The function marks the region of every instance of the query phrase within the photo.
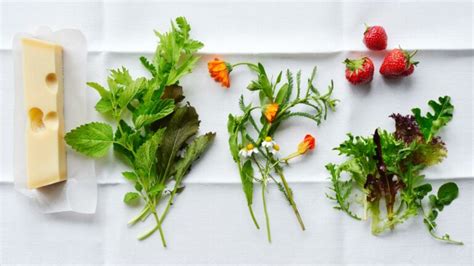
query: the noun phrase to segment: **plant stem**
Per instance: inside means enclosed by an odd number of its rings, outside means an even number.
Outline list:
[[[277,171],[281,179],[285,190],[288,196],[290,203],[299,223],[301,228],[304,232],[305,229],[305,226],[302,219],[295,202],[291,191],[285,177],[284,177],[283,173],[280,168],[277,168]]]
[[[159,230],[160,235],[163,246],[163,247],[167,247],[166,241],[164,235],[161,225],[161,223],[155,208],[157,207],[154,204],[153,206],[152,211],[154,218],[155,216],[156,223],[157,223],[155,227],[149,231],[143,234],[138,237],[139,240],[143,240],[147,238],[153,234],[156,230]]]
[[[452,240],[448,238],[446,238],[440,237],[433,232],[433,230],[429,230],[430,233],[432,237],[440,241],[444,241],[451,244],[460,245],[464,245],[463,242],[459,241]]]
[[[137,222],[141,220],[148,215],[149,215],[149,205],[146,205],[143,209],[141,213],[132,219],[128,222],[128,225],[133,225],[137,223]]]
[[[266,185],[266,179],[264,176],[264,179],[262,183],[262,197],[264,210],[266,223],[267,235],[268,240],[271,244],[271,237],[270,224],[269,217],[267,209],[266,199],[265,195]]]
[[[256,219],[252,208],[251,205],[248,205],[248,208],[251,215],[251,217],[257,229],[260,229],[259,225]]]

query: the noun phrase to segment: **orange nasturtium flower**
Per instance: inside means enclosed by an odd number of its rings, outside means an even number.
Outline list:
[[[222,86],[228,88],[230,87],[230,79],[229,75],[232,70],[232,66],[228,63],[217,58],[213,60],[208,62],[208,69],[211,76],[215,81],[221,83]]]
[[[266,104],[264,111],[264,115],[268,122],[271,123],[275,120],[277,113],[279,109],[279,105],[276,103]]]
[[[299,154],[303,154],[307,152],[309,150],[313,150],[315,146],[315,139],[312,135],[308,134],[304,137],[304,139],[298,146],[298,152]]]

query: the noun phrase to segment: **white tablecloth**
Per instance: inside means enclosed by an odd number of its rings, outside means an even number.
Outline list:
[[[374,3],[364,2],[256,3],[250,2],[134,3],[118,2],[38,3],[0,3],[0,263],[217,263],[322,263],[471,264],[473,260],[473,206],[474,200],[473,141],[473,2],[396,2]],[[13,93],[11,41],[14,33],[34,30],[43,24],[54,29],[75,28],[82,30],[88,40],[89,49],[88,80],[104,83],[108,69],[127,66],[134,75],[145,74],[138,61],[140,55],[151,55],[157,42],[152,29],[167,30],[171,19],[185,15],[193,28],[192,35],[205,43],[202,60],[194,72],[182,80],[187,100],[196,106],[201,117],[201,131],[217,131],[216,141],[186,179],[186,190],[178,198],[164,226],[169,248],[163,249],[157,236],[143,242],[134,240],[137,234],[151,226],[147,224],[127,229],[126,222],[139,210],[123,205],[122,195],[132,188],[119,175],[123,166],[113,161],[111,156],[96,163],[99,188],[97,214],[83,215],[69,213],[46,215],[39,213],[31,202],[14,191],[12,183],[12,111]],[[426,109],[427,100],[450,94],[456,109],[454,119],[441,134],[449,150],[449,156],[443,163],[425,172],[437,187],[445,179],[456,179],[460,187],[460,197],[440,215],[439,232],[449,231],[453,238],[464,240],[465,246],[449,246],[431,239],[420,218],[398,227],[394,232],[377,237],[372,236],[367,223],[358,222],[335,210],[324,195],[328,190],[326,163],[340,160],[332,149],[344,139],[346,133],[369,134],[377,127],[394,128],[388,116],[393,112],[408,113],[413,106]],[[335,83],[335,96],[342,100],[337,110],[319,128],[302,118],[285,124],[277,138],[283,150],[292,150],[307,132],[317,136],[319,146],[312,154],[297,162],[286,171],[308,230],[301,233],[291,210],[275,187],[271,187],[268,197],[274,241],[268,245],[263,230],[256,231],[248,215],[237,171],[228,152],[226,126],[227,114],[238,112],[237,100],[240,93],[251,96],[244,88],[252,77],[247,71],[236,70],[232,74],[232,88],[223,90],[209,78],[205,63],[217,55],[231,62],[246,61],[261,61],[275,76],[280,69],[302,70],[305,78],[316,64],[319,70],[316,83],[323,91],[332,78]],[[384,54],[380,52],[367,52],[361,41],[364,23],[384,25],[389,34],[389,47],[401,46],[405,49],[418,49],[417,60],[422,61],[412,77],[392,82],[384,81],[377,73],[370,87],[350,87],[343,77],[343,58],[368,54],[379,67]],[[263,222],[261,203],[258,196],[255,205],[258,218]],[[98,99],[94,92],[88,88],[91,102]],[[103,119],[95,114],[90,120]]]

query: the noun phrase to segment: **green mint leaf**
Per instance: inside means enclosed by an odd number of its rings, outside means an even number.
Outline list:
[[[173,112],[175,107],[174,101],[171,99],[167,99],[163,100],[160,99],[153,101],[142,104],[133,112],[133,121],[136,128],[141,128],[167,116]]]
[[[138,93],[142,90],[146,80],[143,78],[138,78],[137,80],[133,81],[132,81],[128,84],[127,85],[120,95],[118,99],[118,104],[121,108],[122,109],[126,108],[129,103],[135,98]]]
[[[92,122],[78,127],[67,133],[65,137],[66,143],[72,147],[75,150],[87,156],[97,158],[106,155],[108,150],[113,142],[113,131],[111,126],[105,123],[96,122]]]
[[[140,194],[135,192],[130,192],[126,193],[123,200],[126,204],[131,205],[135,205],[139,202],[140,196]]]
[[[443,97],[439,97],[437,102],[433,100],[429,101],[429,106],[433,109],[434,113],[427,112],[426,116],[421,116],[421,109],[417,108],[412,109],[412,111],[424,137],[427,142],[431,141],[432,137],[436,135],[439,130],[444,126],[452,119],[454,110],[454,106],[450,102],[451,99],[448,95]]]
[[[113,109],[112,103],[111,103],[110,99],[106,98],[101,98],[97,103],[95,107],[96,111],[102,114],[109,114]]]

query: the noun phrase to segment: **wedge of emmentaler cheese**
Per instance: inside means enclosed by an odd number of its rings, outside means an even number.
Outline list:
[[[53,184],[65,180],[67,175],[65,142],[64,141],[63,86],[63,57],[62,47],[56,44],[35,39],[22,38],[23,70],[24,102],[27,115],[26,138],[26,146],[27,188],[34,189]]]

